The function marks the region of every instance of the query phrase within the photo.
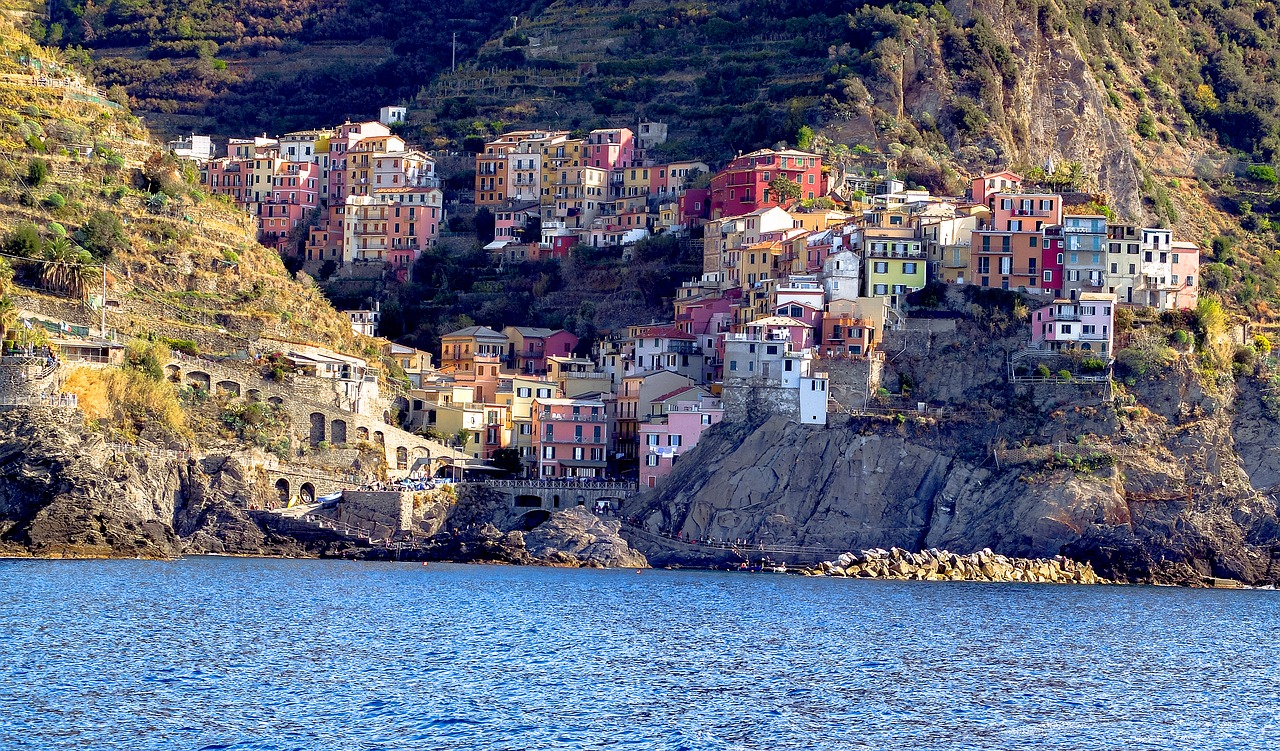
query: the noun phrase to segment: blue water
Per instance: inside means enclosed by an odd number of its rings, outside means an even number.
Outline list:
[[[887,582],[693,572],[571,570],[503,567],[200,558],[171,562],[117,561],[0,561],[0,750],[33,749],[1271,749],[1280,748],[1280,592]]]

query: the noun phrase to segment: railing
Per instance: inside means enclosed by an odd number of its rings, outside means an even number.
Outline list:
[[[134,454],[148,456],[152,458],[168,460],[185,460],[191,457],[190,452],[144,447],[120,443],[109,442],[104,444],[116,454]]]
[[[485,480],[482,484],[487,487],[503,488],[550,489],[590,489],[616,491],[632,493],[637,492],[639,488],[637,483],[620,482],[587,478],[578,479],[532,480]]]
[[[42,394],[29,396],[19,395],[0,395],[0,407],[22,406],[78,409],[78,399],[76,394]]]
[[[608,418],[604,415],[579,415],[543,414],[541,418],[556,421],[585,422],[605,422]]]

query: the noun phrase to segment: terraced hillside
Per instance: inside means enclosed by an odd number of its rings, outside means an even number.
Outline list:
[[[90,85],[49,51],[37,47],[18,34],[7,16],[0,41],[0,233],[22,292],[34,295],[76,292],[45,278],[40,262],[23,263],[23,257],[41,258],[65,245],[77,252],[65,262],[90,267],[107,264],[108,299],[120,304],[112,309],[112,327],[135,334],[165,328],[171,337],[189,339],[229,337],[224,346],[235,350],[235,338],[265,334],[335,345],[351,351],[359,350],[349,326],[315,288],[291,279],[276,254],[256,244],[252,219],[227,204],[204,195],[195,187],[192,172],[163,157],[134,116]]]

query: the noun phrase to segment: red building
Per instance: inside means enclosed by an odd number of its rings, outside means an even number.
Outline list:
[[[778,206],[782,203],[769,187],[769,182],[782,176],[799,184],[801,200],[811,200],[826,194],[826,185],[822,170],[822,157],[817,154],[788,149],[780,151],[764,149],[734,158],[725,169],[715,175],[711,181],[711,219],[746,214],[759,209]]]

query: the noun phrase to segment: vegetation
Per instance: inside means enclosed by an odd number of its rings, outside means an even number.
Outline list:
[[[71,369],[62,390],[76,395],[87,422],[117,433],[130,441],[144,437],[163,442],[189,440],[192,434],[174,386],[164,379],[161,365],[168,357],[163,344],[134,342],[127,348],[126,367],[105,369],[84,367]]]

